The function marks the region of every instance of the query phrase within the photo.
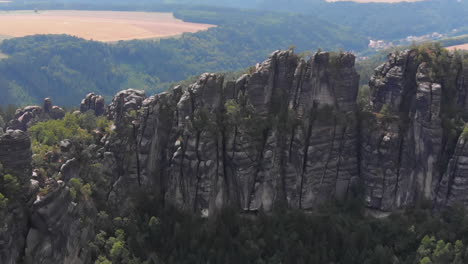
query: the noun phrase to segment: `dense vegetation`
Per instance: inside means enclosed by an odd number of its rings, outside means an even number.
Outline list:
[[[95,127],[102,133],[111,133],[109,121],[94,117],[91,113],[81,114],[68,114],[64,119],[35,124],[30,131],[34,143],[35,167],[41,168],[42,173],[55,178],[58,163],[47,158],[50,152],[60,152],[59,142],[65,138],[72,139],[76,148],[74,154],[83,166],[80,178],[74,178],[68,182],[73,199],[79,204],[94,203],[99,211],[96,216],[91,210],[89,215],[84,215],[82,221],[95,221],[96,236],[89,246],[95,264],[123,263],[127,264],[150,263],[260,263],[285,264],[289,263],[382,264],[404,263],[411,264],[459,264],[468,262],[468,214],[459,206],[435,213],[430,203],[422,203],[413,208],[379,219],[368,216],[363,206],[360,188],[354,190],[351,198],[342,203],[338,202],[328,203],[314,211],[306,212],[280,208],[269,214],[247,214],[227,209],[208,219],[193,215],[167,206],[163,207],[149,194],[133,193],[131,197],[136,207],[124,215],[120,215],[106,205],[106,189],[109,183],[101,170],[102,165],[92,159],[87,146],[97,140],[93,135]],[[16,190],[15,180],[10,176],[6,176],[9,183],[9,190]],[[0,205],[9,201],[0,196]],[[42,189],[41,194],[47,193],[48,189]],[[53,150],[43,151],[45,147]]]
[[[95,264],[123,263],[127,264],[150,263],[277,263],[390,264],[460,264],[468,262],[468,213],[459,205],[441,211],[426,201],[415,206],[382,218],[374,218],[363,207],[362,189],[354,189],[350,198],[344,202],[329,202],[316,210],[307,212],[278,208],[271,213],[246,213],[227,209],[208,219],[162,205],[151,194],[135,191],[128,194],[135,207],[123,214],[119,214],[106,203],[110,179],[102,174],[102,164],[97,163],[89,146],[98,143],[103,134],[112,133],[111,123],[103,118],[95,118],[92,113],[81,114],[67,114],[63,120],[55,120],[37,124],[29,129],[33,139],[34,167],[41,169],[41,173],[50,177],[59,177],[57,173],[60,163],[49,158],[51,151],[60,154],[59,142],[68,138],[74,142],[75,150],[73,154],[84,167],[79,178],[74,178],[68,183],[73,198],[77,204],[94,203],[99,213],[85,215],[82,221],[94,221],[96,235],[89,246]],[[449,85],[454,74],[448,71],[468,58],[461,54],[452,55],[438,45],[419,46],[419,60],[427,62],[432,69],[434,80],[441,82],[448,91],[448,95],[442,99],[442,116],[446,133],[451,129],[460,130],[457,120],[462,118],[460,109],[450,108],[455,104],[450,94],[456,88]]]
[[[212,12],[203,13],[196,11],[179,11],[178,16],[197,16],[206,21],[210,18],[217,20],[219,27],[193,34],[185,34],[179,38],[163,39],[156,41],[130,41],[111,44],[88,41],[68,36],[36,36],[7,40],[1,43],[0,50],[9,57],[0,61],[0,86],[8,92],[0,99],[0,104],[14,103],[25,104],[39,101],[48,96],[52,96],[55,102],[61,105],[77,104],[86,93],[91,91],[110,96],[119,90],[131,87],[148,90],[152,92],[166,88],[170,82],[179,81],[204,72],[232,71],[243,69],[262,60],[271,52],[277,49],[286,49],[294,44],[299,50],[323,48],[336,49],[342,48],[351,49],[360,49],[366,46],[366,40],[358,37],[346,29],[312,17],[268,12],[246,12],[220,9]]]
[[[109,121],[94,117],[91,113],[81,114],[68,114],[64,119],[35,124],[30,131],[34,144],[34,166],[41,168],[43,174],[54,177],[59,163],[47,158],[50,152],[60,152],[58,146],[60,141],[67,138],[72,140],[76,149],[73,153],[84,167],[79,177],[69,181],[72,198],[79,204],[93,202],[99,211],[94,219],[92,211],[83,217],[82,221],[95,221],[96,236],[89,246],[95,264],[123,263],[127,264],[150,263],[260,263],[285,264],[289,263],[382,264],[404,263],[411,264],[459,264],[468,262],[468,214],[458,206],[436,213],[429,203],[422,203],[404,212],[398,212],[386,218],[378,219],[368,216],[363,206],[360,188],[354,190],[351,198],[344,202],[328,203],[314,211],[306,212],[280,208],[269,214],[247,214],[228,209],[211,218],[207,219],[166,206],[162,207],[150,194],[134,192],[131,197],[136,207],[124,215],[120,215],[106,205],[108,180],[102,173],[100,164],[93,159],[87,147],[98,139],[93,138],[94,128],[103,133],[111,133]],[[9,175],[9,181],[15,190],[13,181]],[[6,200],[0,196],[0,204]],[[42,189],[43,194],[49,190]]]
[[[468,258],[466,249],[468,234],[468,219],[463,211],[456,209],[444,213],[441,218],[431,216],[430,210],[426,208],[413,209],[405,213],[393,215],[385,219],[376,219],[364,216],[359,209],[350,205],[328,205],[314,212],[287,211],[279,210],[270,214],[260,214],[256,216],[243,215],[228,209],[212,219],[205,219],[180,212],[174,209],[158,209],[146,198],[141,197],[141,202],[134,215],[124,216],[113,216],[107,212],[100,212],[100,230],[92,246],[98,259],[95,263],[105,263],[110,260],[114,263],[278,263],[324,263],[363,264],[421,263],[458,264],[465,263]],[[150,258],[158,262],[142,262]],[[120,253],[116,254],[116,247],[120,248]]]
[[[74,6],[98,9],[107,8],[125,9],[168,10],[173,11],[182,9],[188,6],[205,6],[202,8],[217,6],[263,10],[283,11],[301,13],[319,18],[337,24],[350,27],[359,34],[375,38],[390,39],[403,38],[410,35],[421,35],[436,32],[449,32],[455,29],[464,29],[467,33],[467,24],[468,2],[456,0],[434,0],[415,2],[389,3],[374,3],[362,4],[351,2],[341,2],[329,3],[324,0],[258,0],[254,1],[240,0],[233,1],[223,0],[198,0],[194,1],[188,0],[138,0],[130,2],[125,0],[108,0],[96,2],[89,0],[70,0],[66,2],[53,0],[45,1],[32,0],[25,3],[33,3],[27,7],[51,8],[74,8]],[[20,8],[25,5],[21,4],[10,8]],[[200,16],[194,16],[195,20]]]
[[[64,36],[37,36],[5,41],[0,46],[1,52],[7,54],[7,58],[0,59],[0,87],[7,91],[0,100],[0,104],[16,103],[21,105],[38,102],[47,96],[52,96],[55,102],[62,105],[76,104],[87,92],[93,91],[109,97],[119,90],[131,87],[154,92],[168,88],[170,84],[204,72],[232,71],[243,69],[262,60],[273,50],[287,48],[293,45],[300,51],[322,48],[328,50],[342,49],[360,51],[366,48],[367,40],[364,36],[388,39],[400,38],[412,34],[426,34],[434,31],[447,32],[459,27],[458,35],[463,33],[468,3],[461,1],[436,1],[394,4],[368,4],[344,3],[326,3],[322,1],[269,1],[267,6],[266,1],[226,1],[216,2],[216,6],[229,6],[257,8],[257,11],[210,6],[197,7],[192,5],[213,5],[212,1],[185,2],[181,1],[106,1],[91,3],[87,1],[27,1],[0,6],[4,9],[20,9],[27,8],[52,9],[59,8],[164,11],[173,11],[176,17],[189,21],[218,24],[217,28],[193,34],[185,34],[179,38],[150,41],[129,41],[111,45]],[[447,43],[460,43],[459,39],[447,39]],[[279,13],[278,10],[297,13]]]
[[[468,262],[468,215],[463,209],[456,207],[436,213],[430,204],[421,204],[404,212],[398,212],[382,220],[369,217],[363,208],[359,189],[346,203],[331,203],[311,212],[292,211],[278,209],[270,214],[248,215],[227,209],[211,219],[206,219],[170,208],[161,208],[151,195],[133,194],[132,198],[138,206],[126,215],[118,215],[106,206],[105,195],[108,191],[109,181],[102,174],[102,164],[97,163],[90,145],[98,143],[103,134],[111,133],[111,122],[90,114],[69,114],[62,120],[53,120],[37,124],[29,130],[33,140],[34,166],[45,176],[56,178],[61,164],[51,153],[61,155],[60,141],[70,139],[75,147],[72,154],[84,165],[79,179],[75,178],[68,183],[74,200],[79,204],[94,202],[99,211],[95,231],[97,235],[89,246],[96,264],[129,263],[278,263],[406,264],[459,264]],[[353,38],[348,31],[325,22],[297,15],[253,12],[244,17],[220,10],[203,12],[189,10],[181,11],[176,15],[191,20],[209,21],[219,24],[218,28],[195,34],[186,34],[180,38],[155,41],[131,41],[111,45],[83,40],[67,36],[37,36],[5,41],[0,48],[10,57],[0,61],[0,86],[4,92],[0,104],[36,102],[46,96],[52,96],[58,104],[75,104],[90,90],[110,96],[118,90],[129,87],[144,88],[151,91],[166,87],[168,82],[181,80],[204,71],[235,70],[244,68],[262,59],[272,50],[295,44],[299,50],[322,47],[331,48],[359,48],[366,44],[359,37]],[[454,76],[449,71],[451,64],[462,62],[461,55],[452,56],[438,47],[421,47],[421,59],[430,62],[437,80],[443,82],[440,76]],[[14,175],[5,174],[0,165],[0,209],[20,194],[19,184]],[[449,94],[443,99],[444,129],[446,133],[460,130],[460,110],[449,108],[455,104]],[[358,64],[358,69],[363,75],[363,85],[374,67],[385,56],[381,54],[371,60]],[[429,27],[419,20],[422,12],[435,23],[440,20],[418,9],[414,16],[420,26],[414,28],[414,32],[425,32]],[[375,27],[360,32],[380,32],[393,36],[400,35],[403,29],[396,27],[395,31],[383,32],[382,24],[371,24]],[[0,108],[0,126],[13,115],[13,107]],[[446,29],[456,26],[450,16],[439,28]],[[357,4],[344,3],[349,14],[363,14],[353,10]],[[377,21],[376,17],[372,16],[355,23]],[[294,9],[298,1],[287,1],[289,9]],[[389,15],[376,11],[383,23]],[[341,22],[353,16],[342,16]],[[281,0],[270,8],[283,4]],[[45,187],[40,194],[49,192]],[[409,24],[413,20],[402,20]]]

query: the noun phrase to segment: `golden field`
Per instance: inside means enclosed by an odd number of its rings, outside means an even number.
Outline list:
[[[458,45],[447,47],[446,48],[450,50],[468,50],[468,43],[466,43],[464,44]]]
[[[41,11],[37,12],[31,11],[0,12],[0,36],[5,37],[21,37],[29,35],[42,34],[67,34],[87,39],[108,42],[112,42],[121,40],[144,39],[158,38],[176,36],[186,32],[195,32],[208,29],[215,26],[206,24],[190,23],[174,18],[171,13],[103,11],[86,11],[64,10],[58,10],[56,11]]]

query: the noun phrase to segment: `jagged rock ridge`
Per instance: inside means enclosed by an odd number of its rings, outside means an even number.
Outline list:
[[[294,208],[308,209],[320,202],[334,197],[345,198],[352,183],[358,178],[357,144],[356,100],[359,77],[354,69],[354,55],[348,54],[318,53],[308,62],[287,51],[274,53],[269,60],[259,65],[251,75],[245,75],[235,82],[224,82],[223,76],[214,74],[203,74],[199,81],[182,94],[180,88],[146,99],[141,108],[136,143],[138,166],[137,171],[140,184],[154,187],[165,201],[176,204],[185,209],[206,213],[228,206],[232,206],[248,210],[271,210],[275,204],[286,204]]]
[[[327,200],[348,198],[354,187],[363,187],[367,208],[388,212],[414,204],[425,199],[434,201],[437,206],[446,206],[461,202],[468,206],[466,166],[467,162],[466,133],[449,131],[444,123],[447,94],[455,94],[449,99],[461,109],[468,109],[467,67],[462,64],[453,65],[454,75],[442,82],[436,76],[433,64],[421,62],[417,49],[391,55],[388,62],[376,69],[371,84],[370,112],[359,112],[356,105],[359,77],[354,68],[354,55],[347,53],[316,53],[308,62],[289,51],[276,51],[269,59],[235,81],[225,81],[222,74],[203,74],[197,82],[185,89],[179,86],[165,93],[147,97],[144,92],[130,89],[118,93],[108,107],[104,107],[103,97],[89,93],[81,103],[81,112],[93,111],[97,115],[105,114],[115,122],[115,133],[103,136],[88,148],[92,156],[103,164],[104,174],[108,181],[106,201],[108,207],[122,214],[131,213],[134,193],[156,195],[161,203],[174,205],[182,209],[206,216],[212,215],[223,208],[229,207],[249,212],[269,211],[278,206],[308,210]],[[18,130],[8,130],[0,139],[0,160],[6,171],[19,176],[27,194],[21,203],[12,204],[7,210],[15,213],[3,218],[6,228],[0,236],[0,259],[3,263],[15,263],[20,257],[27,263],[89,263],[90,256],[86,245],[94,235],[95,206],[91,201],[76,203],[70,198],[69,179],[80,177],[82,164],[74,157],[63,155],[65,162],[60,169],[59,180],[31,178],[31,150],[28,135]],[[51,100],[46,100],[43,107],[26,108],[18,112],[17,119],[23,131],[41,118],[61,118],[51,113]],[[63,153],[74,148],[68,140],[60,143]],[[38,185],[45,185],[49,192],[38,195]],[[0,217],[9,211],[0,209]],[[81,218],[84,214],[89,218],[85,223]]]

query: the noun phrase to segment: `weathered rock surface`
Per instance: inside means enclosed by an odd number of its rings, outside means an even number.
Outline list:
[[[451,205],[460,204],[466,207],[468,206],[468,194],[466,191],[468,188],[468,147],[466,143],[466,135],[460,137],[454,154],[452,158],[449,163],[447,171],[444,175],[439,187],[438,192],[437,200],[439,204],[444,205]]]
[[[140,90],[129,89],[120,92],[116,94],[109,106],[109,110],[108,114],[109,118],[115,120],[118,125],[124,116],[124,113],[128,113],[132,110],[136,111],[140,109],[142,105],[143,101],[146,97],[145,92]]]
[[[18,130],[8,130],[4,135],[0,137],[0,163],[2,164],[3,168],[5,174],[11,174],[16,176],[20,180],[22,184],[26,184],[29,180],[31,176],[31,158],[32,154],[31,149],[31,141],[28,135],[22,131]]]
[[[179,86],[169,91],[149,97],[142,91],[130,89],[118,93],[106,110],[102,97],[89,93],[81,104],[81,112],[93,111],[97,115],[105,115],[115,123],[114,132],[96,137],[94,145],[79,146],[66,139],[60,142],[61,153],[49,159],[67,161],[60,167],[59,181],[41,176],[39,171],[35,171],[31,182],[31,152],[29,136],[20,130],[8,130],[0,139],[0,159],[6,173],[18,175],[30,198],[1,210],[0,263],[15,263],[20,257],[27,263],[89,263],[90,259],[86,244],[95,236],[96,207],[91,200],[83,199],[78,202],[73,197],[69,180],[82,177],[85,162],[99,162],[99,177],[103,177],[100,196],[106,208],[117,215],[131,215],[138,197],[157,197],[162,205],[174,205],[184,210],[205,216],[216,214],[222,208],[230,207],[249,212],[270,211],[277,206],[308,210],[330,199],[345,200],[355,190],[363,190],[367,206],[377,215],[414,205],[423,200],[435,201],[438,208],[461,203],[468,207],[468,148],[466,142],[467,133],[448,125],[467,121],[457,114],[450,113],[446,106],[452,104],[458,109],[468,109],[468,74],[466,65],[454,62],[450,77],[440,78],[441,71],[433,64],[421,61],[418,50],[409,50],[391,55],[388,62],[377,68],[371,83],[370,112],[359,112],[356,105],[359,77],[354,68],[354,55],[347,53],[316,53],[307,61],[288,51],[277,51],[247,74],[234,81],[226,81],[221,74],[204,73],[197,82],[184,89]],[[23,130],[44,116],[55,118],[60,116],[60,110],[55,114],[51,101],[46,99],[43,107],[28,107],[18,111],[15,123]]]
[[[97,117],[105,114],[106,110],[106,107],[104,97],[100,95],[97,95],[93,93],[89,93],[82,101],[80,107],[80,113],[84,113],[88,111],[93,111]]]
[[[94,216],[96,213],[91,205],[86,202],[75,203],[72,199],[69,188],[64,185],[64,181],[53,184],[49,184],[50,192],[44,196],[38,196],[31,209],[30,224],[27,235],[24,256],[24,263],[32,263],[49,264],[58,263],[68,263],[77,264],[90,262],[87,250],[88,243],[94,238]]]
[[[448,180],[441,182],[442,176],[445,172],[446,166],[445,156],[449,155],[453,152],[448,133],[454,133],[443,126],[442,117],[443,92],[450,93],[450,86],[458,85],[459,95],[464,94],[468,86],[463,83],[456,84],[457,80],[462,80],[463,68],[453,69],[458,75],[452,80],[447,76],[444,83],[438,83],[433,79],[435,75],[432,68],[426,62],[420,63],[415,59],[418,55],[417,50],[410,50],[397,54],[393,54],[388,62],[376,69],[376,73],[370,83],[372,93],[371,102],[374,113],[369,117],[363,119],[361,127],[361,175],[365,183],[366,199],[370,208],[386,211],[391,211],[397,208],[412,205],[423,199],[433,201],[438,197],[438,192],[446,190],[439,184],[446,185]],[[455,98],[451,98],[452,102],[465,101]]]
[[[17,263],[22,256],[25,244],[25,233],[27,232],[28,218],[27,207],[26,203],[29,197],[26,194],[30,184],[31,170],[31,143],[29,138],[24,132],[17,130],[10,130],[0,137],[0,164],[2,164],[3,170],[0,170],[0,194],[9,190],[4,190],[3,181],[4,174],[12,174],[19,182],[21,190],[20,191],[25,193],[24,198],[18,199],[14,197],[5,197],[9,199],[5,208],[0,207],[0,263],[11,264]]]
[[[127,177],[142,186],[157,192],[165,202],[175,204],[181,208],[204,214],[229,206],[247,210],[271,210],[275,204],[285,204],[295,208],[308,209],[323,201],[334,197],[342,199],[346,197],[351,185],[358,180],[356,101],[359,77],[354,69],[354,56],[350,54],[317,53],[310,61],[304,61],[289,51],[279,52],[273,54],[270,59],[258,66],[253,74],[243,76],[235,82],[225,82],[222,75],[205,74],[184,92],[179,87],[170,92],[157,95],[143,101],[139,117],[134,123],[136,131],[134,148],[139,154],[130,161],[135,163]],[[116,113],[140,108],[139,96],[126,108],[129,91],[117,95],[111,108]],[[117,123],[121,114],[113,114]]]
[[[0,207],[0,263],[10,264],[23,263],[77,263],[89,263],[89,253],[86,249],[90,240],[94,238],[94,229],[93,225],[96,212],[92,203],[84,202],[77,203],[73,202],[69,189],[63,181],[57,181],[53,179],[48,179],[44,182],[39,172],[32,173],[31,142],[28,135],[20,130],[8,130],[0,139],[0,163],[3,167],[0,171],[0,176],[2,180],[5,174],[11,174],[18,180],[20,187],[19,193],[14,196],[6,196],[8,200],[5,207]],[[63,166],[60,173],[63,179],[68,180],[79,175],[79,166],[73,158]],[[4,189],[3,180],[0,183],[0,193],[8,194],[9,190]],[[34,174],[34,179],[30,178]],[[42,187],[43,191],[39,192]]]
[[[373,117],[363,121],[361,143],[361,171],[366,187],[366,200],[371,208],[387,211],[404,206],[413,204],[416,200],[424,198],[429,199],[433,198],[434,184],[440,178],[440,174],[437,163],[440,157],[443,136],[440,116],[441,92],[441,85],[433,82],[430,77],[430,69],[424,64],[419,65],[415,59],[418,52],[412,50],[397,54],[393,54],[385,65],[378,68],[370,83],[372,94],[371,104],[375,113]]]
[[[15,114],[15,118],[8,123],[8,129],[17,130],[27,131],[28,128],[38,122],[45,121],[52,119],[55,120],[62,119],[65,115],[65,111],[60,107],[56,106],[52,106],[52,102],[50,98],[46,98],[44,101],[43,107],[37,106],[28,106],[22,109],[18,109]]]
[[[288,52],[276,52],[265,62],[257,66],[252,74],[242,76],[236,81],[225,82],[222,75],[205,74],[184,92],[178,87],[172,91],[146,98],[132,90],[121,92],[115,98],[112,106],[114,119],[127,127],[127,151],[138,153],[125,159],[126,168],[122,174],[126,183],[159,194],[163,202],[175,204],[184,209],[206,214],[227,206],[250,211],[262,210],[269,211],[278,203],[294,208],[310,209],[329,198],[345,199],[354,183],[363,182],[368,208],[384,211],[390,211],[414,204],[422,199],[433,200],[437,197],[445,170],[444,165],[446,153],[453,153],[441,115],[444,86],[454,85],[448,81],[439,84],[434,78],[434,70],[426,63],[421,63],[417,49],[390,55],[388,62],[378,68],[370,83],[372,112],[357,116],[356,103],[358,76],[354,69],[354,57],[350,54],[317,53],[307,62]],[[456,77],[459,98],[467,88],[461,76],[467,72],[460,68]],[[122,122],[123,113],[139,109],[138,117]],[[465,100],[457,99],[464,108]]]

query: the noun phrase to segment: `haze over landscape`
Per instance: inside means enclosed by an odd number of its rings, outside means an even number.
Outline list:
[[[350,2],[365,3],[391,3],[408,2],[426,1],[429,1],[427,0],[354,0]],[[325,0],[328,2],[339,2],[348,1],[348,2],[351,0]]]
[[[163,37],[176,36],[188,32],[192,33],[207,29],[214,26],[205,24],[189,23],[174,18],[172,14],[168,13],[132,12],[106,11],[77,11],[67,10],[53,11],[36,12],[30,11],[24,11],[0,13],[0,35],[11,37],[20,37],[38,34],[67,34],[87,39],[108,42],[123,40],[159,38]]]
[[[352,1],[328,0],[20,0],[0,2],[0,264],[215,264],[219,263],[288,264],[468,264],[468,55],[468,2],[464,0],[360,0]]]

